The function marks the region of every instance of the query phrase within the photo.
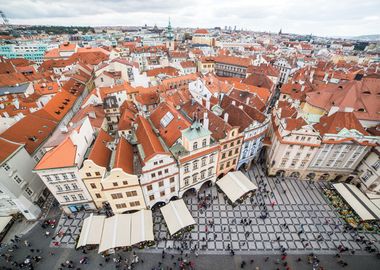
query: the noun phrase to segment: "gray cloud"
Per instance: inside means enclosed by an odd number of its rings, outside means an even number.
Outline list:
[[[4,11],[12,23],[29,24],[85,25],[130,25],[157,24],[161,26],[166,25],[170,16],[174,26],[186,27],[209,27],[229,25],[247,29],[267,31],[277,31],[281,28],[285,31],[305,34],[310,33],[322,35],[353,35],[378,33],[378,25],[380,25],[380,0],[315,0],[311,1],[299,0],[267,0],[263,1],[249,0],[118,0],[12,0],[0,0],[0,9]]]

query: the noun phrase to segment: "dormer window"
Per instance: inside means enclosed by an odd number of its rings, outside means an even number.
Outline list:
[[[366,112],[364,108],[360,108],[359,107],[358,112]]]

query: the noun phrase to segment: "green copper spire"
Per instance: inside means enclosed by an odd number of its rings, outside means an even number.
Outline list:
[[[174,36],[171,24],[170,18],[169,16],[169,21],[167,29],[167,39],[169,40],[173,40],[174,38]]]

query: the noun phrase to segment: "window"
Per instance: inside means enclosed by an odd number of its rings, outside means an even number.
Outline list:
[[[185,164],[184,168],[184,172],[187,173],[189,172],[189,164]]]
[[[235,154],[237,154],[239,150],[239,148],[236,148],[235,150]]]
[[[114,187],[118,186],[118,183],[117,182],[113,182],[113,186],[116,186]]]
[[[96,189],[97,188],[95,183],[90,183],[90,185],[92,189]]]
[[[230,167],[230,161],[228,161],[226,167]]]
[[[197,172],[196,175],[195,173],[192,177],[193,179],[193,183],[196,183],[197,182],[198,174]]]
[[[87,178],[88,177],[91,177],[91,173],[86,173]]]
[[[34,195],[33,194],[33,192],[28,186],[25,190],[26,193],[30,196]]]
[[[165,196],[165,191],[161,191],[160,194],[161,197]]]
[[[214,168],[211,167],[209,168],[208,169],[208,176],[211,176],[212,174],[212,169]]]
[[[206,174],[206,170],[202,170],[204,171],[201,171],[201,179],[204,179]]]
[[[152,185],[148,185],[147,188],[148,191],[151,191],[152,189]]]
[[[74,201],[78,200],[77,199],[76,195],[71,195],[72,200]]]
[[[151,173],[151,177],[154,178],[155,178],[156,174],[155,176],[155,173]]]
[[[70,175],[72,179],[76,179],[75,173],[70,173]],[[60,178],[56,179],[56,180],[60,180],[58,179]]]
[[[63,197],[66,202],[70,201],[69,197],[66,195],[63,196]]]
[[[96,176],[100,176],[101,175],[100,172],[95,172],[95,173]]]
[[[234,146],[234,142],[231,142],[230,147],[233,147]]]
[[[13,177],[15,181],[19,184],[23,181],[22,180],[18,175],[16,175]]]
[[[224,168],[224,164],[221,164],[220,166],[220,170],[223,170]]]
[[[195,143],[194,141],[193,146],[193,150],[196,150],[198,146],[196,141]]]
[[[78,194],[80,200],[85,200],[85,198],[82,194]]]
[[[55,176],[54,174],[55,180],[59,181],[60,180],[59,175],[55,174]]]
[[[206,165],[206,157],[203,157],[201,161],[201,165],[202,167]]]
[[[95,193],[96,198],[101,198],[101,195],[99,193]]]
[[[67,180],[68,179],[68,175],[65,173],[62,174],[64,180]]]
[[[65,190],[70,190],[70,186],[67,184],[64,185]]]
[[[163,181],[159,181],[158,185],[159,183],[159,187],[162,187],[164,185]]]
[[[162,176],[162,171],[158,171],[158,176]]]
[[[118,209],[122,208],[126,208],[126,203],[122,203],[120,204],[115,204],[116,208]]]
[[[222,159],[224,159],[226,157],[226,153],[223,153],[222,155]]]
[[[203,139],[202,142],[202,147],[205,147],[207,144],[207,139]]]
[[[63,190],[61,186],[60,185],[56,185],[57,192],[58,191],[62,191]]]
[[[174,177],[171,177],[170,179],[170,183],[174,183],[174,179],[175,181]]]
[[[133,201],[135,202],[131,202],[130,205],[132,207],[139,206],[140,204],[140,202],[138,201]]]
[[[193,170],[199,169],[198,168],[198,161],[194,161],[193,164]]]
[[[128,185],[128,181],[123,181],[123,185]]]
[[[52,181],[51,177],[49,176],[45,176],[45,177],[48,182]]]
[[[5,171],[9,171],[10,169],[9,165],[6,163],[1,166],[3,167]]]
[[[76,183],[72,183],[72,185],[71,183],[72,187],[74,190],[79,189]]]
[[[171,193],[175,192],[175,187],[171,187],[170,190]]]
[[[214,154],[210,155],[210,163],[213,163],[214,161]]]
[[[149,197],[150,201],[153,201],[155,199],[154,195],[150,195]]]
[[[122,193],[114,193],[116,194],[111,194],[112,199],[118,199],[123,198],[123,197]]]
[[[189,185],[189,181],[190,177],[186,177],[185,179],[184,177],[184,184],[185,186]]]
[[[165,169],[164,172],[165,173],[167,174],[169,171],[168,169]]]

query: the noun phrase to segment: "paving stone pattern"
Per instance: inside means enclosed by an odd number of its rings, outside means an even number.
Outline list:
[[[343,231],[343,223],[322,193],[321,188],[329,184],[321,182],[310,183],[302,180],[288,179],[281,180],[276,177],[267,177],[259,166],[255,166],[246,174],[259,187],[259,180],[263,179],[263,184],[267,183],[266,189],[273,193],[274,197],[270,195],[266,196],[259,191],[255,194],[252,204],[249,198],[241,204],[233,208],[226,202],[222,193],[218,193],[215,187],[205,188],[206,195],[211,192],[212,196],[217,196],[210,207],[205,210],[200,211],[197,205],[198,201],[195,195],[184,198],[186,204],[197,224],[190,234],[185,236],[184,241],[170,239],[165,222],[159,210],[153,211],[154,232],[157,244],[154,248],[176,248],[185,242],[191,249],[195,247],[209,251],[221,252],[226,250],[228,243],[235,251],[248,252],[254,251],[263,252],[277,252],[281,245],[291,251],[298,252],[309,252],[332,253],[336,252],[336,247],[342,244],[347,247],[358,251],[363,250],[362,246],[355,241],[355,236]],[[265,201],[269,217],[264,220],[260,217],[262,212],[259,206],[259,198]],[[361,233],[368,240],[380,241],[380,235],[367,233]],[[242,219],[251,220],[251,225],[240,224]],[[215,223],[212,229],[207,223],[211,220]],[[203,196],[205,190],[201,190],[199,195]],[[303,227],[303,232],[299,237],[298,233]],[[322,235],[322,240],[317,240],[318,235]],[[288,230],[283,226],[284,222],[288,225]],[[245,232],[250,232],[247,238]],[[276,241],[279,235],[281,241]],[[272,208],[273,201],[277,202]],[[302,244],[301,238],[305,239]],[[206,234],[206,224],[208,232]]]

